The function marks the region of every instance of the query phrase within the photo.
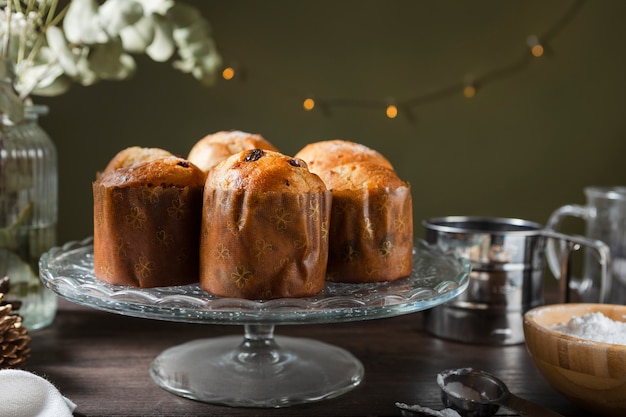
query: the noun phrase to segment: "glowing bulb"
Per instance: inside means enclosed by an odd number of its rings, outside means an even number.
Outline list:
[[[538,44],[531,47],[531,54],[535,57],[541,57],[544,53],[544,49],[542,45]]]
[[[235,75],[235,71],[234,68],[230,67],[226,67],[228,68],[224,68],[222,72],[222,76],[225,80],[229,80],[233,79]]]
[[[309,111],[311,111],[315,106],[315,102],[312,98],[308,98],[304,100],[303,105],[304,110]]]
[[[464,87],[463,94],[466,98],[471,98],[475,96],[476,92],[476,88],[472,85],[468,85]]]

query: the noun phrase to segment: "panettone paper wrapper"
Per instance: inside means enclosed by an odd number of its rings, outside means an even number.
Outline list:
[[[198,251],[200,234],[202,196],[203,187],[174,187],[152,186],[126,187],[104,187],[96,180],[93,184],[94,208],[94,273],[98,279],[116,285],[126,285],[145,288],[188,284],[198,282],[199,266],[199,255]]]
[[[329,238],[328,280],[336,282],[359,283],[391,281],[408,276],[412,271],[413,248],[413,222],[411,188],[407,187],[349,190],[334,190]]]
[[[287,193],[238,190],[206,189],[204,195],[200,252],[200,285],[206,291],[219,296],[253,299],[268,299],[311,296],[318,293],[324,288],[328,255],[328,234],[332,196],[330,192]]]

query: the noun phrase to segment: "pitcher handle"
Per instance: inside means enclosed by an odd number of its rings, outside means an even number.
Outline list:
[[[590,209],[584,206],[571,204],[563,206],[554,211],[549,218],[545,228],[550,231],[557,232],[560,223],[563,218],[568,216],[578,218],[587,221],[590,217]],[[553,240],[549,240],[546,245],[546,256],[548,265],[553,275],[558,279],[561,277],[561,256],[558,255],[565,250],[563,246],[565,242],[561,240],[561,248],[558,252],[555,247],[556,242]]]
[[[560,240],[562,244],[566,245],[566,249],[561,251],[561,256],[558,260],[558,270],[559,274],[554,274],[560,281],[560,287],[561,297],[564,302],[569,302],[569,285],[571,270],[571,254],[581,246],[586,246],[594,250],[601,271],[600,282],[599,303],[603,303],[607,302],[610,289],[609,284],[608,270],[610,258],[610,249],[604,242],[580,236],[562,234],[546,228],[542,234],[549,239],[546,244],[549,250],[550,244],[554,245],[554,240]],[[550,252],[547,250],[547,255],[550,256]],[[551,254],[557,259],[554,252]]]

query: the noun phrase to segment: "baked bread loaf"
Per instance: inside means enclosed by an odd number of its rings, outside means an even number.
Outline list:
[[[133,146],[122,150],[113,157],[102,172],[104,174],[123,168],[129,167],[138,163],[166,156],[173,156],[173,154],[166,150],[159,148]]]
[[[217,296],[252,299],[265,299],[312,296],[324,289],[328,252],[328,233],[331,199],[331,194],[321,179],[309,171],[304,161],[269,150],[253,149],[234,154],[209,171],[204,190],[200,252],[200,287]]]
[[[152,158],[142,161],[140,157],[136,163],[122,163],[119,168],[104,172],[93,182],[94,212],[94,271],[96,278],[111,284],[146,288],[189,284],[198,281],[199,261],[198,255],[204,175],[200,169],[185,159],[171,155]]]
[[[391,281],[408,276],[412,271],[413,242],[412,198],[409,184],[399,178],[393,169],[369,162],[356,162],[338,166],[327,171],[323,178],[328,188],[332,190],[332,206],[329,239],[329,256],[327,272],[329,281],[357,283]]]
[[[295,156],[305,160],[312,171],[321,177],[333,195],[329,241],[328,280],[353,283],[391,281],[408,276],[412,268],[413,233],[412,202],[410,185],[400,179],[388,159],[377,151],[364,145],[349,141],[337,139],[307,144]]]
[[[329,169],[347,163],[364,161],[365,162],[371,162],[392,169],[394,168],[387,158],[377,151],[364,145],[346,140],[336,139],[311,143],[303,147],[294,157],[302,159],[307,163],[310,171],[322,177]]]
[[[278,151],[272,144],[259,134],[254,134],[236,130],[231,131],[222,131],[210,134],[199,140],[191,149],[188,155],[187,159],[196,165],[207,174],[209,170],[222,161],[232,155],[244,150],[257,149],[262,149]]]

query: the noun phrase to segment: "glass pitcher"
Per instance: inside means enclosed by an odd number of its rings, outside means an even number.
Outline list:
[[[586,204],[570,204],[562,206],[552,213],[545,228],[556,230],[563,218],[568,216],[583,219],[586,223],[586,234],[588,238],[600,240],[607,244],[610,249],[609,272],[610,277],[606,283],[604,302],[611,304],[626,304],[626,186],[591,186],[585,188]],[[597,302],[601,289],[599,271],[593,258],[594,254],[589,251],[585,251],[583,261],[581,277],[572,277],[570,286],[576,289],[583,302]],[[548,263],[553,274],[559,278],[559,248],[552,242],[546,248]]]

